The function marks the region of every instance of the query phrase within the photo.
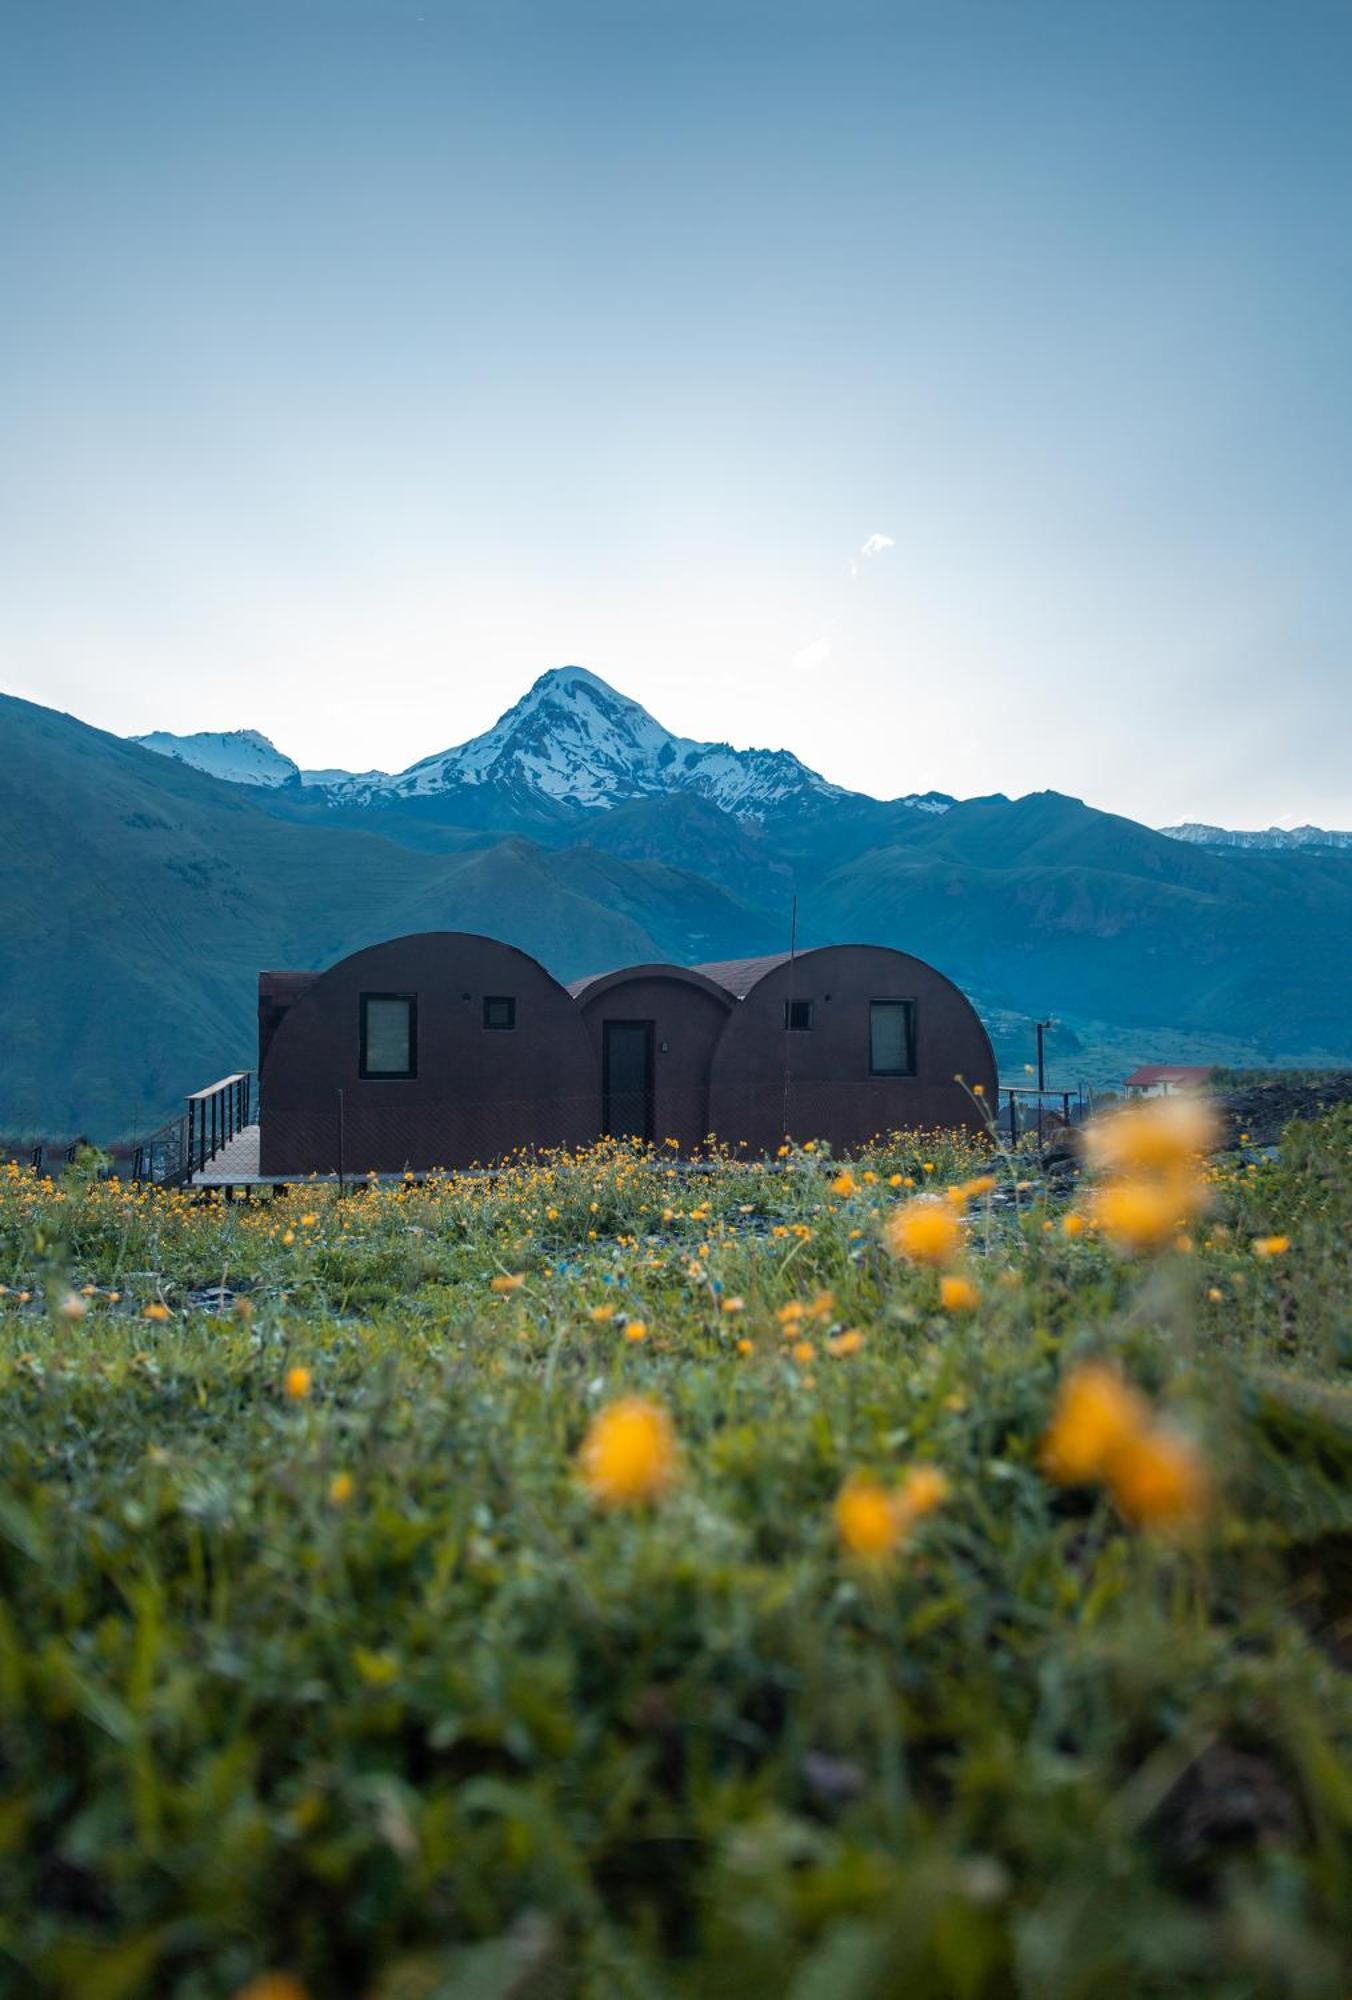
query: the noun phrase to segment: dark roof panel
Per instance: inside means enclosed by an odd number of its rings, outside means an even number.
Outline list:
[[[785,952],[759,957],[701,964],[693,968],[723,987],[739,999],[744,998],[759,981],[770,972],[789,961],[791,954]]]

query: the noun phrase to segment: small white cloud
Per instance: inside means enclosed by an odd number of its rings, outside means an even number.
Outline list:
[[[896,546],[894,538],[876,531],[868,537],[859,550],[857,556],[850,559],[849,567],[852,576],[858,576],[861,562],[866,562]]]
[[[809,673],[822,667],[831,657],[832,649],[829,626],[823,625],[816,639],[794,653],[791,664],[797,672]]]

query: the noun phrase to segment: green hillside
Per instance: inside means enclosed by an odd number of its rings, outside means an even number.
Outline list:
[[[764,922],[721,889],[673,869],[608,860],[603,869],[549,853],[520,838],[452,853],[420,851],[350,827],[290,821],[260,806],[258,797],[40,707],[0,697],[0,1009],[7,1026],[7,1057],[0,1079],[0,1133],[61,1133],[79,1128],[105,1140],[145,1128],[175,1110],[185,1092],[254,1061],[256,982],[261,967],[325,965],[361,945],[416,929],[461,928],[492,932],[538,956],[562,977],[641,958],[703,957],[771,946]]]

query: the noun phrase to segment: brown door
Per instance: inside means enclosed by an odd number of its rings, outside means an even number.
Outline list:
[[[607,1135],[653,1139],[653,1067],[654,1023],[650,1021],[615,1021],[604,1022],[603,1047],[603,1129]]]

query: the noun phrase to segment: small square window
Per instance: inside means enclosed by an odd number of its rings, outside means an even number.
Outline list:
[[[416,997],[411,995],[363,994],[360,1001],[359,1075],[364,1079],[395,1079],[416,1077]]]
[[[483,1004],[483,1024],[486,1029],[509,1030],[515,1028],[515,998],[508,996],[485,996]]]
[[[813,1024],[813,1001],[800,999],[784,1001],[785,1012],[784,1025],[786,1030],[801,1032],[811,1031]]]
[[[870,1003],[870,1074],[887,1076],[915,1075],[914,1002],[907,1000],[877,1000]]]

